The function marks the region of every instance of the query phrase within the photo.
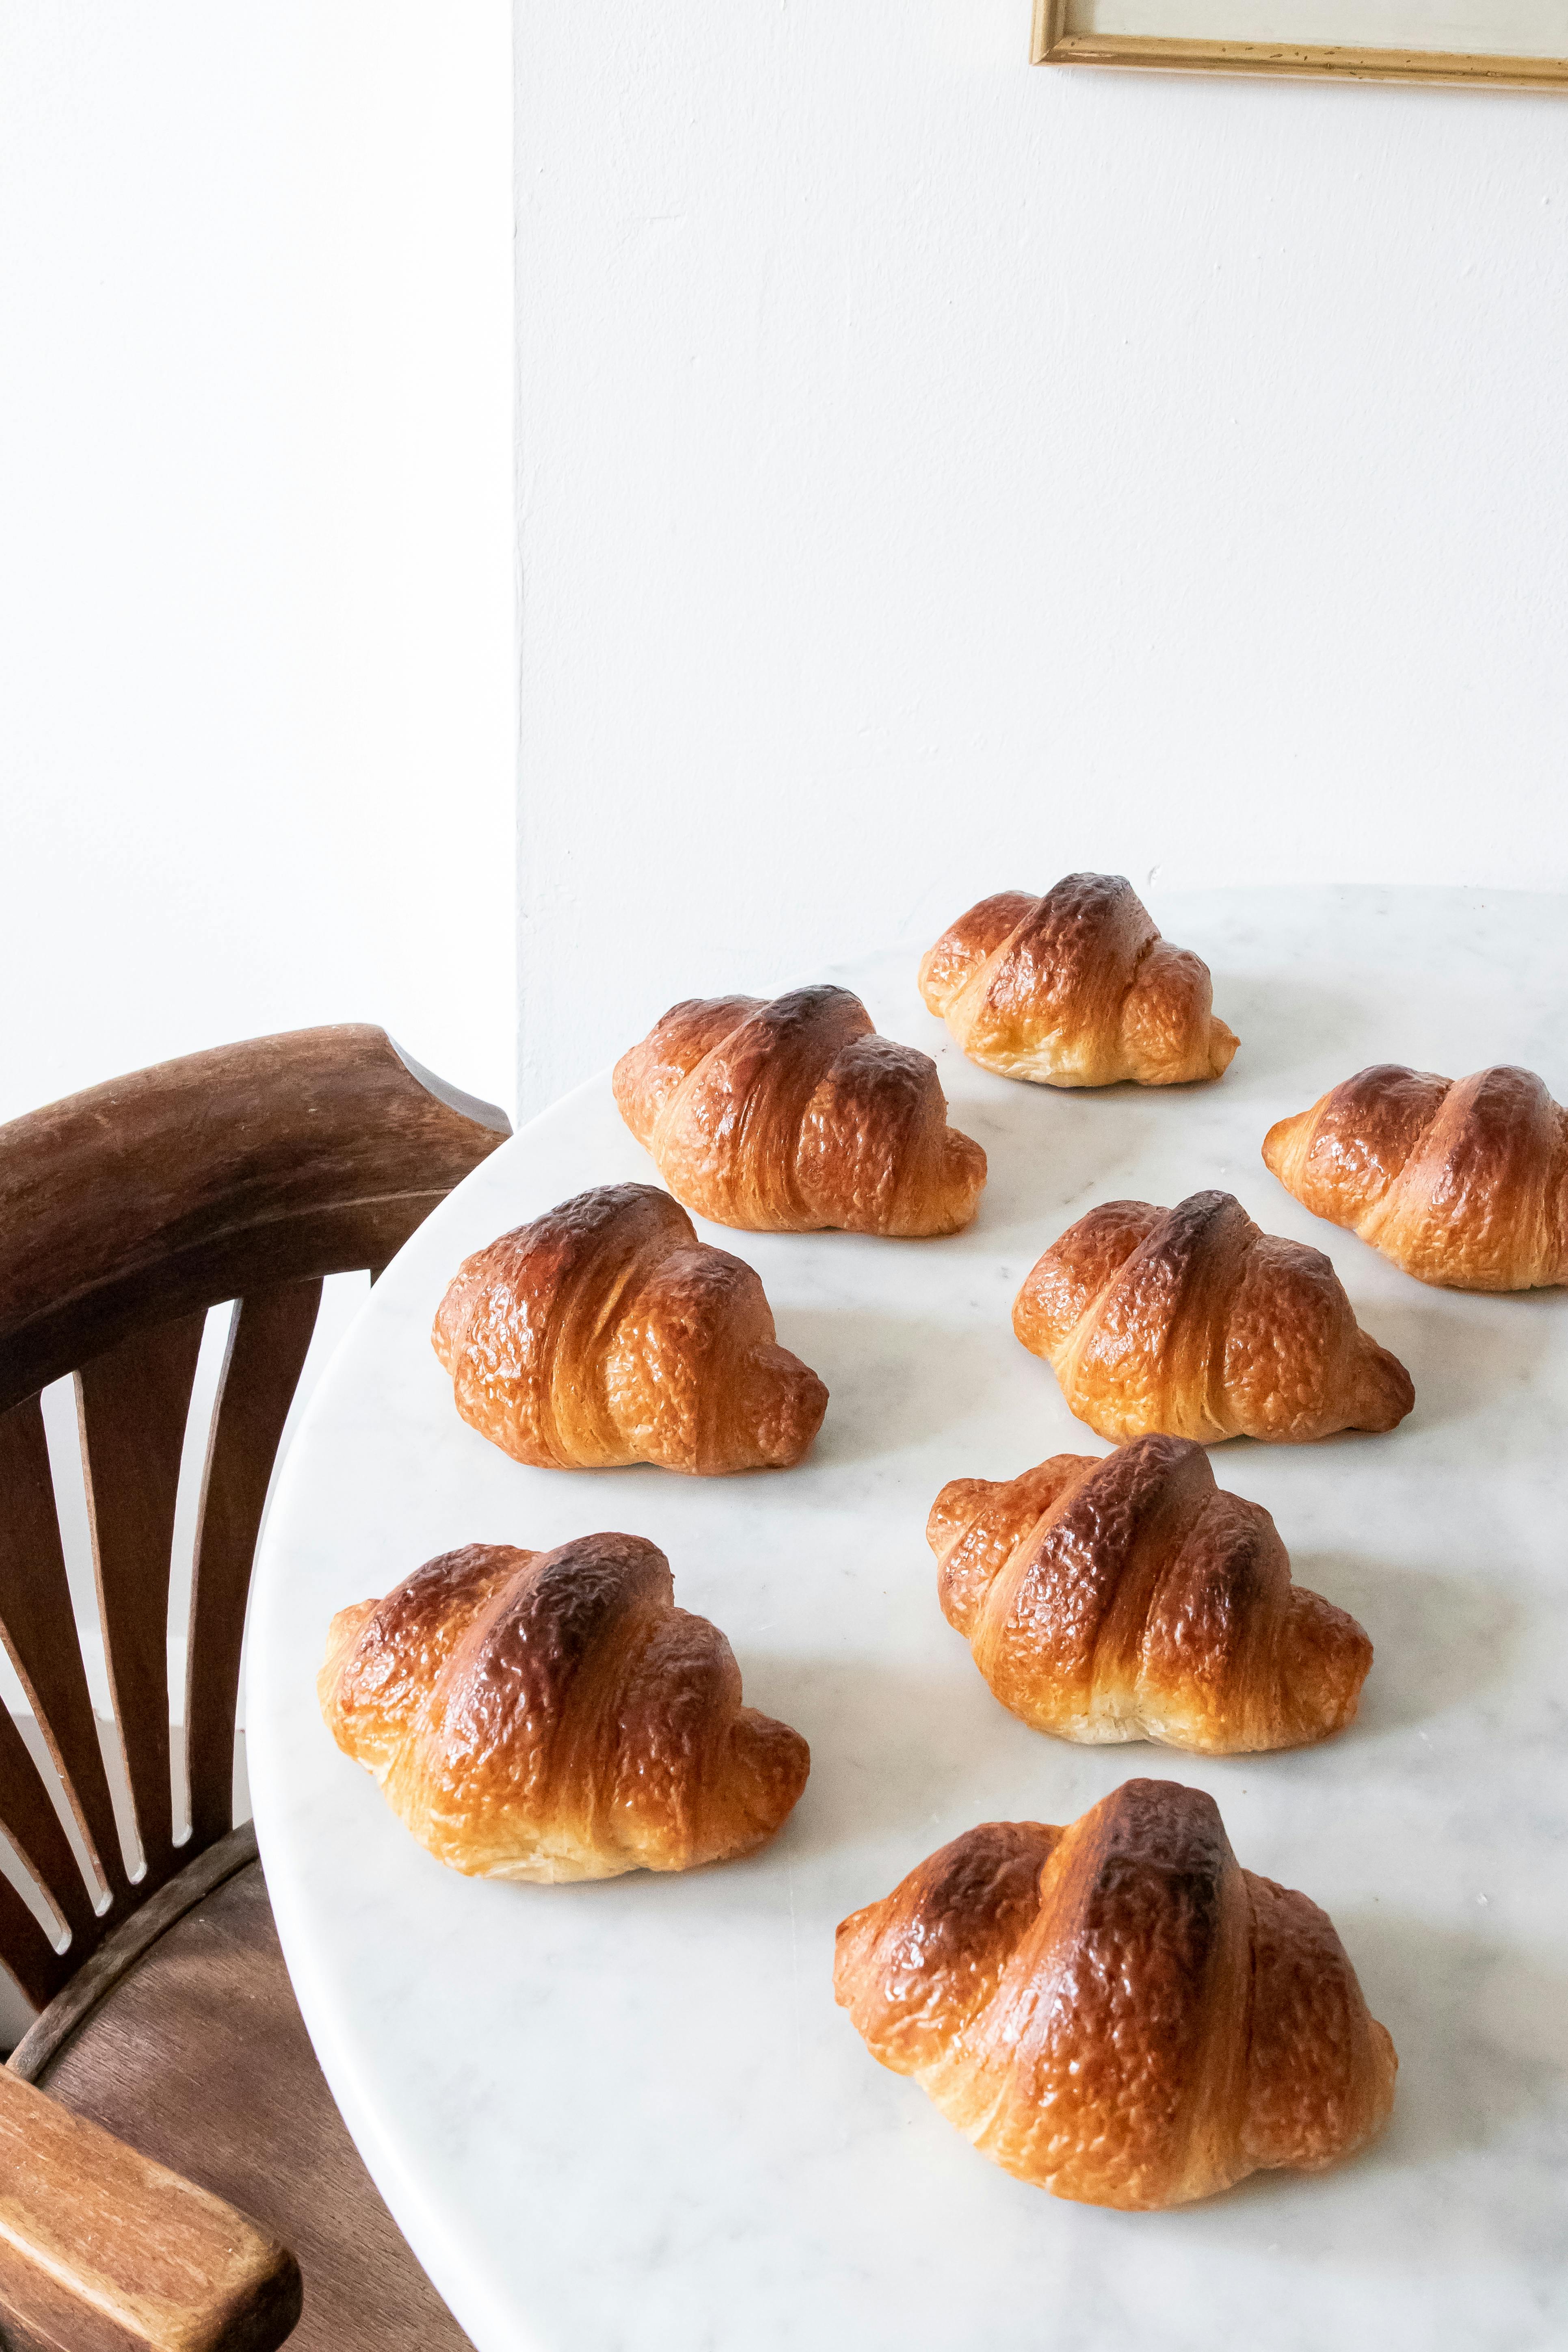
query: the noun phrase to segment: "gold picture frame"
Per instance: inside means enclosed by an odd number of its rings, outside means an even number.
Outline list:
[[[1034,64],[1117,67],[1471,86],[1543,90],[1568,89],[1568,30],[1563,57],[1524,57],[1392,47],[1302,45],[1275,41],[1175,37],[1155,33],[1112,33],[1074,28],[1072,19],[1089,13],[1080,0],[1035,0],[1032,58]]]

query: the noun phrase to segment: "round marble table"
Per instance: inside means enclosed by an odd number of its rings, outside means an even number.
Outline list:
[[[784,1340],[831,1389],[822,1437],[797,1470],[697,1482],[647,1468],[578,1475],[520,1468],[460,1423],[426,1337],[436,1302],[461,1255],[582,1187],[655,1174],[596,1078],[523,1130],[462,1185],[385,1274],[323,1379],[282,1474],[258,1569],[248,1688],[249,1760],[263,1857],[289,1964],[325,2072],[393,2211],[480,2352],[1205,2352],[1242,2344],[1267,2352],[1543,2352],[1568,2340],[1561,2170],[1568,2114],[1568,1297],[1471,1297],[1425,1288],[1293,1202],[1258,1158],[1266,1127],[1376,1058],[1463,1074],[1491,1061],[1521,1061],[1568,1097],[1568,907],[1562,899],[1468,892],[1303,888],[1158,899],[1167,935],[1204,953],[1242,1049],[1224,1081],[1200,1089],[1068,1095],[999,1080],[965,1063],[918,1001],[909,952],[845,968],[881,1029],[936,1055],[954,1121],[986,1146],[991,1179],[971,1230],[938,1243],[702,1231],[759,1268]],[[1210,1762],[1149,1747],[1079,1748],[1037,1735],[1002,1711],[937,1609],[923,1519],[948,1476],[1009,1475],[1057,1450],[1102,1451],[1010,1333],[1010,1300],[1038,1252],[1091,1203],[1121,1195],[1170,1202],[1205,1185],[1232,1189],[1263,1226],[1328,1250],[1364,1324],[1410,1366],[1418,1403],[1398,1432],[1292,1448],[1231,1443],[1213,1456],[1219,1481],[1273,1511],[1300,1580],[1357,1613],[1377,1649],[1358,1723],[1320,1750]],[[910,2083],[876,2065],[831,1998],[834,1925],[959,1831],[997,1816],[1065,1822],[1132,1774],[1173,1777],[1213,1791],[1243,1864],[1307,1891],[1331,1912],[1403,2063],[1393,2125],[1369,2155],[1325,2177],[1260,2176],[1202,2207],[1128,2215],[1056,2202],[982,2160]],[[733,1642],[750,1699],[808,1736],[814,1769],[795,1817],[762,1855],[700,1874],[549,1888],[465,1880],[418,1848],[321,1727],[312,1689],[330,1614],[470,1539],[545,1546],[603,1527],[646,1534],[668,1553],[679,1602],[713,1617]]]

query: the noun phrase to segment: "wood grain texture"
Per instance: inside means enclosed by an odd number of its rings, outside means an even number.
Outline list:
[[[255,1864],[237,1873],[166,1931],[41,2071],[41,2084],[64,2105],[249,2214],[297,2252],[305,2282],[304,2314],[293,2341],[300,2352],[467,2352],[468,2343],[403,2241],[355,2151],[316,2063],[287,1977],[260,1868]]]
[[[7,1710],[0,1707],[0,1820],[31,1875],[47,1895],[66,1927],[79,1933],[89,1929],[94,1907],[54,1805],[16,1720]]]
[[[258,1859],[254,1824],[248,1822],[226,1834],[179,1871],[103,1939],[44,2010],[9,2057],[8,2067],[29,2082],[38,2082],[67,2042],[163,1935],[226,1880]]]
[[[0,1411],[77,1368],[136,1328],[275,1283],[385,1263],[440,1199],[510,1132],[504,1113],[443,1087],[403,1056],[379,1028],[349,1025],[286,1034],[200,1054],[118,1079],[0,1127]]]
[[[380,1269],[441,1198],[510,1132],[503,1114],[447,1089],[393,1047],[383,1031],[353,1026],[265,1038],[130,1076],[0,1128],[0,1623],[58,1787],[52,1792],[8,1717],[0,1717],[0,1820],[69,1931],[64,1952],[0,1879],[0,1959],[43,2013],[4,2080],[46,2122],[30,2127],[37,2212],[5,2203],[12,2185],[0,2160],[0,2340],[90,2352],[263,2347],[283,2340],[298,2310],[292,2259],[210,2198],[147,2168],[149,2120],[181,2121],[175,2168],[201,2179],[203,2133],[211,2126],[248,2179],[286,2178],[312,2245],[328,2227],[327,2346],[460,2346],[363,2174],[311,2059],[267,1920],[258,1966],[270,1990],[218,1972],[227,2039],[205,2072],[143,2017],[122,2135],[142,2155],[85,2133],[20,2087],[58,2063],[85,2088],[110,2043],[100,2017],[169,1942],[193,1906],[255,1853],[249,1831],[227,1841],[244,1618],[254,1547],[280,1434],[305,1358],[326,1274]],[[107,1664],[145,1868],[127,1873],[68,1585],[39,1391],[74,1371]],[[237,1300],[207,1447],[192,1592],[187,1697],[193,1832],[175,1847],[166,1679],[173,1528],[194,1377],[206,1312]],[[368,2197],[365,2269],[331,2288],[331,2228],[320,2221]],[[84,1884],[55,1801],[74,1816],[108,1893]],[[301,2131],[294,2085],[268,2080],[273,2063],[304,2075],[313,2124]],[[271,2045],[250,2031],[268,2009],[283,2021]]]
[[[1036,0],[1031,60],[1035,64],[1115,67],[1392,82],[1415,82],[1542,90],[1568,88],[1568,59],[1472,55],[1438,51],[1172,38],[1152,36],[1068,33],[1066,0]]]
[[[252,1292],[236,1305],[204,1472],[193,1582],[184,1717],[192,1839],[198,1847],[224,1835],[232,1826],[235,1720],[246,1606],[252,1561],[278,1446],[316,1323],[321,1293],[321,1280]]]
[[[66,1798],[113,1898],[123,1904],[130,1892],[76,1628],[58,1531],[45,1429],[38,1401],[33,1397],[0,1417],[0,1633],[47,1745]],[[73,1858],[67,1866],[26,1839],[26,1797],[15,1811],[9,1782],[0,1790],[0,1821],[15,1831],[73,1933],[69,1958],[37,1956],[26,1931],[14,1937],[0,1920],[0,1954],[35,2002],[48,1999],[99,1932],[90,1902]]]
[[[299,2269],[286,2248],[223,2200],[136,2151],[6,2070],[0,2069],[0,2316],[37,2343],[92,2352],[268,2352],[291,2334],[301,2303]]]
[[[184,1433],[205,1316],[195,1313],[132,1338],[84,1367],[77,1375],[79,1423],[100,1618],[116,1722],[121,1735],[149,1893],[177,1867],[173,1833],[167,1662],[168,1601],[174,1516]]]
[[[324,1274],[382,1266],[433,1205],[509,1132],[504,1115],[441,1086],[370,1027],[342,1027],[255,1041],[141,1072],[0,1128],[0,1639],[4,1640],[103,1889],[85,1884],[37,1767],[0,1727],[0,1817],[71,1936],[62,1955],[11,1887],[0,1888],[0,1961],[39,2006],[175,1871],[231,1825],[235,1701],[251,1559],[277,1447],[313,1328]],[[122,1854],[64,1564],[38,1388],[75,1371],[108,1665],[146,1870],[132,1882]],[[204,1476],[193,1586],[186,1704],[193,1834],[174,1845],[166,1648],[174,1517],[195,1366],[207,1309],[237,1297]]]

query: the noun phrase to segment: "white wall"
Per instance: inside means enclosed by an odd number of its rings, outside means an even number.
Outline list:
[[[523,620],[521,824],[522,1097],[532,1107],[614,1055],[679,994],[774,984],[875,941],[925,942],[975,896],[1098,866],[1161,887],[1277,877],[1568,886],[1568,99],[1027,68],[1027,0],[519,0]]]
[[[379,1020],[430,1067],[508,1105],[514,1074],[515,675],[510,17],[504,0],[0,0],[0,1118],[161,1056],[273,1029],[346,1018]],[[69,1393],[46,1396],[68,1554],[97,1706],[109,1708]],[[226,1316],[209,1324],[174,1539],[170,1683],[181,1691],[194,1505]],[[363,1276],[331,1282],[300,1399],[363,1293]],[[26,2011],[0,1975],[0,2049],[22,2028]],[[16,1681],[0,1660],[0,1706],[21,1706]]]
[[[122,1069],[228,1038],[342,1017],[381,1020],[422,1060],[478,1093],[510,1102],[513,1063],[513,559],[510,13],[502,0],[0,0],[0,1118]]]

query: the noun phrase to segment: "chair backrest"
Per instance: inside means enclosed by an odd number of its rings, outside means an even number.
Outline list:
[[[114,1081],[0,1127],[0,1631],[78,1829],[109,1893],[105,1908],[82,1875],[45,1778],[8,1710],[0,1705],[0,1826],[70,1931],[61,1952],[10,1884],[0,1876],[0,1960],[35,2006],[49,2001],[114,1927],[231,1827],[236,1714],[242,1637],[252,1560],[271,1471],[329,1274],[381,1267],[443,1196],[510,1133],[504,1113],[440,1085],[372,1026],[296,1032],[195,1055]],[[39,1391],[73,1373],[109,1685],[144,1866],[132,1881],[125,1866],[68,1581]],[[196,1364],[208,1308],[237,1300],[206,1445],[191,1592],[184,1716],[190,1833],[174,1842],[167,1637],[176,1494]]]

